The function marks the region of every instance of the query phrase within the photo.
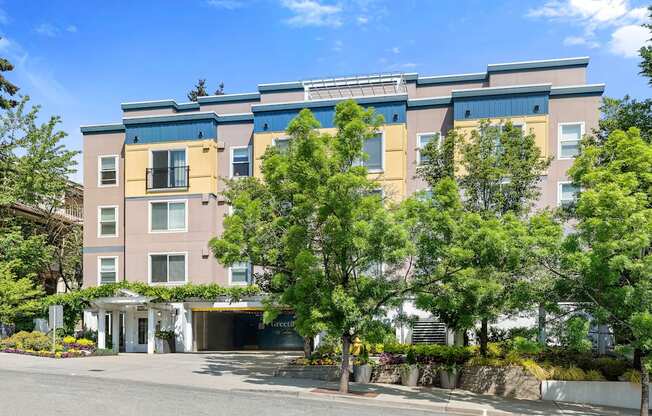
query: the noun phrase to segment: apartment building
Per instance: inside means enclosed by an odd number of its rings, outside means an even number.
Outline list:
[[[173,100],[122,103],[123,116],[121,122],[81,126],[84,139],[84,285],[91,286],[126,280],[158,285],[177,285],[187,283],[215,283],[226,286],[252,284],[252,267],[245,263],[223,268],[209,252],[208,241],[222,232],[222,220],[230,210],[221,194],[225,178],[260,175],[261,158],[268,146],[282,146],[287,143],[285,128],[303,107],[311,109],[325,130],[333,128],[334,105],[349,97],[366,107],[372,107],[385,118],[378,135],[365,143],[368,171],[382,183],[384,196],[398,201],[426,186],[415,177],[422,146],[455,128],[468,132],[486,118],[494,125],[510,120],[527,132],[533,132],[544,155],[554,158],[541,185],[540,207],[560,205],[572,199],[576,191],[566,177],[583,134],[597,127],[604,84],[587,84],[588,57],[490,64],[484,72],[450,75],[425,76],[413,72],[259,84],[256,92],[200,97],[197,102],[179,103]],[[166,305],[156,304],[131,292],[117,297],[98,300],[86,317],[107,316],[97,322],[100,341],[103,345],[108,324],[116,346],[121,338],[124,350],[153,352],[155,328],[170,327],[177,333],[177,351],[253,348],[301,348],[301,340],[292,330],[291,316],[281,316],[276,324],[266,326],[260,321],[261,299],[250,299],[239,303],[191,301]]]

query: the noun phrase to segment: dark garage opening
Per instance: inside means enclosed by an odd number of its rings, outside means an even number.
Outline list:
[[[195,351],[255,350],[303,350],[303,340],[294,329],[294,320],[293,315],[288,313],[279,315],[275,321],[267,325],[263,323],[263,311],[193,311],[193,328]]]

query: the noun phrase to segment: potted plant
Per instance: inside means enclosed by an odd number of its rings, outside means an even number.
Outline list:
[[[466,359],[467,351],[458,347],[448,347],[443,351],[442,358],[443,363],[440,367],[440,380],[442,388],[453,389],[457,387],[457,385],[462,364]]]
[[[407,351],[405,363],[400,366],[399,373],[400,371],[401,384],[405,386],[416,386],[418,382],[419,376],[419,368],[414,350],[411,348]]]
[[[170,330],[157,330],[155,334],[156,342],[155,346],[157,353],[166,353],[175,352],[175,335],[174,331]]]
[[[372,366],[369,357],[368,349],[365,344],[360,349],[358,357],[355,359],[353,369],[354,381],[358,383],[369,383],[371,379],[373,366]]]

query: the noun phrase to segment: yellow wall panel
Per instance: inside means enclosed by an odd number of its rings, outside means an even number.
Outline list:
[[[407,169],[407,129],[405,124],[393,124],[391,125],[383,125],[379,130],[383,132],[384,138],[384,167],[383,172],[375,173],[370,173],[369,177],[379,181],[383,187],[386,197],[398,202],[405,197],[406,193]],[[275,139],[286,137],[286,133],[282,132],[269,132],[267,133],[255,133],[253,143],[253,175],[259,177],[261,173],[262,156]],[[319,129],[322,133],[336,134],[336,128]]]
[[[182,141],[125,145],[125,197],[156,195],[177,195],[187,193],[217,193],[217,148],[216,143],[213,139],[202,140]],[[150,167],[151,150],[170,150],[172,149],[185,149],[187,162],[189,167],[189,186],[187,190],[166,191],[152,190],[146,191],[146,169]]]

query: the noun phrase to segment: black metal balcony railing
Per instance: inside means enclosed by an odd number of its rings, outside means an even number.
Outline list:
[[[189,184],[189,166],[180,166],[178,167],[154,168],[146,168],[146,189],[149,190],[176,188],[187,188]]]

